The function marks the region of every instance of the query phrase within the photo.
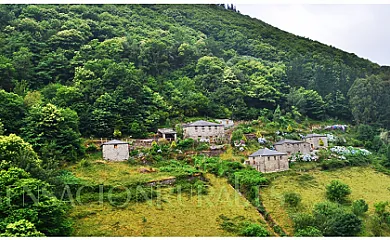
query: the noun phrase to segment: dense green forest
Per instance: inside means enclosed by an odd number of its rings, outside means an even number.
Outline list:
[[[34,120],[44,108],[56,109],[74,121],[71,125],[84,136],[110,137],[116,128],[126,135],[142,137],[161,126],[169,126],[188,117],[211,117],[241,119],[255,119],[274,110],[279,105],[282,111],[303,118],[321,119],[328,118],[351,120],[353,116],[357,123],[375,123],[387,127],[389,123],[387,104],[390,100],[386,87],[380,86],[388,84],[385,69],[374,63],[326,45],[282,31],[263,22],[216,5],[1,5],[0,10],[0,87],[6,90],[1,92],[0,101],[3,107],[0,114],[6,133],[23,134],[28,137],[35,133],[26,133],[20,127],[29,122],[34,126]],[[55,107],[44,106],[50,103]]]

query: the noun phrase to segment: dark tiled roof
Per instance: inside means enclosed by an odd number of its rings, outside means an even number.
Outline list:
[[[274,145],[281,145],[285,143],[305,143],[304,141],[294,140],[288,139],[285,139],[281,140],[275,143]]]
[[[127,144],[129,143],[118,140],[113,140],[106,142],[101,145],[110,145],[123,144]]]
[[[223,124],[219,124],[206,121],[202,120],[198,120],[200,121],[196,121],[192,123],[186,124],[185,123],[184,127],[197,126],[223,126]]]
[[[273,150],[271,150],[267,148],[263,148],[265,149],[261,149],[255,152],[248,156],[251,156],[249,157],[262,156],[267,156],[284,155],[288,155],[285,153],[280,152]]]

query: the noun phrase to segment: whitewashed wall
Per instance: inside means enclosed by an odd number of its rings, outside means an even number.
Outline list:
[[[128,144],[117,144],[117,148],[113,147],[116,145],[103,145],[103,159],[113,161],[120,161],[127,160],[129,157],[129,151]]]

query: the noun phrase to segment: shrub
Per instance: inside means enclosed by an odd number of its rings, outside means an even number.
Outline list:
[[[311,214],[303,213],[299,213],[294,215],[293,214],[292,218],[294,226],[294,228],[296,231],[302,229],[304,229],[308,227],[314,226],[314,218]]]
[[[368,205],[365,201],[364,199],[358,199],[360,200],[355,200],[352,204],[352,211],[355,215],[360,216],[361,216],[366,212],[368,211]]]
[[[192,148],[194,146],[195,140],[191,138],[189,138],[182,140],[178,141],[177,146],[177,148],[184,150]]]
[[[254,237],[265,237],[269,236],[269,232],[262,226],[257,224],[251,223],[246,226],[246,227],[241,230],[240,234],[241,236]]]
[[[79,163],[80,167],[86,168],[91,166],[92,165],[91,162],[85,159],[82,159]]]
[[[349,186],[337,180],[333,180],[330,184],[326,186],[326,195],[327,199],[332,200],[330,201],[335,201],[340,203],[345,201],[347,197],[347,196],[351,194],[351,190]]]
[[[323,236],[321,231],[314,227],[310,226],[303,229],[299,229],[294,235],[294,236],[299,237],[319,237]]]
[[[298,193],[292,192],[286,192],[288,193],[284,193],[284,202],[287,206],[292,207],[297,207],[301,201],[301,197]]]
[[[354,236],[358,234],[361,230],[362,226],[362,222],[355,214],[348,212],[335,203],[327,202],[319,203],[315,205],[313,210],[314,222],[314,226],[320,230],[321,230],[324,236]]]
[[[346,167],[349,162],[345,160],[341,160],[331,159],[332,160],[328,160],[321,163],[321,169],[324,170],[332,170],[341,168]]]
[[[95,152],[98,150],[97,146],[95,144],[91,143],[87,145],[86,151],[90,153]]]

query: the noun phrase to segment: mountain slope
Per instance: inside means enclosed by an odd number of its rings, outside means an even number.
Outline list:
[[[0,86],[7,91],[14,91],[28,102],[32,99],[42,104],[50,102],[62,108],[68,107],[76,111],[80,119],[80,130],[84,136],[110,136],[116,128],[124,134],[140,137],[160,126],[169,126],[188,117],[232,117],[236,119],[252,119],[262,115],[270,116],[279,104],[282,111],[297,118],[301,115],[319,119],[329,117],[350,120],[352,115],[350,110],[348,92],[355,79],[382,72],[379,65],[329,46],[282,31],[265,23],[215,5],[0,5]],[[11,122],[15,119],[4,119],[4,122]]]

